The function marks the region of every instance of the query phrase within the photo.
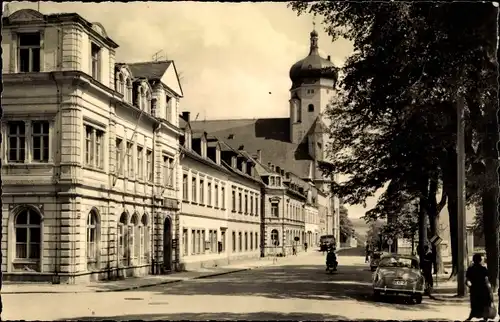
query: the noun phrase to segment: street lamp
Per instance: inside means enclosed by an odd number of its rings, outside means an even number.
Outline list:
[[[465,215],[466,211],[465,200],[465,154],[464,131],[464,102],[462,95],[458,94],[457,109],[457,142],[456,142],[457,158],[457,225],[458,223],[457,232],[458,245],[457,250],[458,255],[457,272],[457,296],[465,296],[466,292],[465,281],[466,259],[467,256],[465,243],[466,241]]]

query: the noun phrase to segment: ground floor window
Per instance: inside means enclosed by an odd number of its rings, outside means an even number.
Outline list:
[[[235,252],[236,252],[236,234],[233,230],[232,235],[232,251]]]
[[[183,229],[182,238],[183,255],[188,255],[188,246],[189,248],[188,241],[188,229]]]
[[[220,251],[225,252],[226,248],[226,233],[225,231],[221,231],[221,238],[222,250]]]
[[[257,250],[259,247],[258,233],[255,233],[255,246]]]
[[[250,250],[253,250],[254,249],[253,240],[253,232],[250,232]]]
[[[244,237],[245,251],[248,251],[248,234],[249,233],[245,232]]]
[[[242,234],[240,231],[238,234],[238,245],[239,243],[238,251],[241,252],[242,250]]]
[[[196,254],[196,232],[197,231],[193,230],[191,232],[191,241],[192,251],[191,249],[192,254]]]
[[[279,234],[277,230],[275,229],[274,228],[271,232],[271,242],[273,246],[277,246],[279,242]]]
[[[15,243],[16,247],[15,252],[15,258],[19,259],[40,260],[41,250],[41,215],[30,209],[25,209],[16,215],[14,220],[15,236]]]

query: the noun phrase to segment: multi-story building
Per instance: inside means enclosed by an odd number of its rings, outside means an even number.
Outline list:
[[[256,164],[256,170],[264,183],[263,190],[263,197],[262,230],[261,251],[263,256],[279,254],[291,254],[293,246],[298,251],[303,249],[305,243],[311,244],[313,229],[310,225],[314,222],[319,222],[317,203],[315,196],[317,190],[315,186],[301,179],[297,176],[269,162],[265,165],[262,160],[262,154],[260,150],[254,156],[243,150],[244,146],[241,146],[240,153],[248,157]],[[314,233],[319,233],[315,228]]]
[[[260,149],[262,159],[296,175],[304,181],[313,183],[319,191],[318,200],[319,204],[325,211],[321,229],[327,235],[335,235],[338,243],[339,239],[339,199],[330,193],[330,183],[337,177],[323,175],[320,166],[329,166],[325,153],[325,147],[328,141],[328,135],[326,129],[328,119],[323,116],[327,106],[336,93],[335,88],[337,77],[337,70],[329,57],[325,59],[319,55],[318,40],[318,33],[313,30],[310,34],[310,50],[309,55],[292,66],[289,73],[292,84],[290,91],[290,110],[288,118],[230,119],[192,122],[192,128],[198,130],[202,129],[218,137],[236,149],[241,145],[249,153],[254,154]]]
[[[260,254],[259,243],[260,239],[261,181],[254,169],[255,163],[244,155],[234,150],[224,143],[204,132],[192,132],[189,123],[189,112],[184,112],[180,120],[184,134],[181,138],[182,194],[182,203],[180,215],[181,245],[182,252],[181,257],[182,266],[188,269],[201,266],[227,265],[229,261],[246,258],[258,258]]]
[[[177,258],[172,254],[171,241],[178,209],[178,181],[177,177],[179,128],[177,123],[178,103],[183,94],[172,61],[140,64],[115,64],[115,55],[118,45],[109,37],[101,24],[89,22],[75,13],[45,15],[33,10],[19,10],[2,19],[3,83],[3,102],[2,135],[8,139],[2,141],[3,217],[2,224],[4,233],[2,270],[6,279],[31,280],[48,280],[71,283],[76,281],[148,274],[154,262],[156,271],[170,270]]]

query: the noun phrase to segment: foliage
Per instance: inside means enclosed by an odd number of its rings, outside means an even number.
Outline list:
[[[340,233],[341,234],[346,238],[355,236],[355,231],[352,222],[348,217],[348,211],[346,207],[342,205],[341,207],[340,205],[339,221]]]
[[[378,248],[381,246],[380,243],[380,234],[381,234],[384,223],[380,221],[372,221],[370,222],[369,223],[369,228],[366,235],[366,242],[374,248]]]
[[[394,190],[400,189],[412,198],[429,198],[429,181],[442,184],[449,201],[450,227],[457,217],[455,158],[457,105],[461,97],[465,97],[465,136],[467,156],[467,194],[469,203],[494,195],[497,162],[494,147],[498,137],[495,114],[497,102],[496,79],[498,75],[495,57],[496,49],[497,9],[489,3],[376,2],[315,2],[295,1],[289,5],[299,14],[307,12],[323,16],[327,32],[335,39],[343,37],[352,41],[355,51],[347,60],[343,68],[339,86],[342,94],[331,105],[327,112],[331,126],[329,130],[332,143],[328,148],[333,167],[323,170],[348,176],[348,180],[333,185],[332,190],[348,204],[362,204],[379,189],[388,184]],[[396,213],[405,207],[405,198],[395,193],[384,193],[371,216],[384,216],[385,211]],[[451,233],[454,265],[456,261],[457,237],[453,229]],[[491,201],[484,217],[490,219],[495,216]],[[496,233],[496,220],[485,227],[491,230],[491,236]],[[426,203],[431,208],[435,208],[435,195]],[[490,249],[497,247],[491,238]]]

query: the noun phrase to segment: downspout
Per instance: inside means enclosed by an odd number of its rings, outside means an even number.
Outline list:
[[[56,223],[58,230],[57,239],[55,245],[56,249],[55,250],[54,276],[52,282],[54,284],[60,284],[60,276],[59,276],[61,261],[59,252],[60,250],[60,246],[62,230],[61,213],[61,209],[59,199],[59,195],[61,191],[60,182],[61,169],[60,168],[60,152],[59,155],[54,157],[59,165],[59,167],[55,167],[56,173],[54,179],[55,190],[56,216]],[[54,125],[57,125],[56,135],[57,141],[57,146],[56,151],[60,151],[59,149],[61,140],[60,135],[59,126],[61,125],[59,121],[61,118],[61,109],[62,93],[56,78],[54,72],[49,72],[50,76],[54,82],[56,89],[56,102],[58,114],[58,122]]]
[[[157,224],[155,206],[156,178],[155,174],[156,154],[156,135],[161,126],[160,122],[153,125],[152,157],[152,161],[151,170],[153,173],[152,199],[152,203],[151,230],[150,244],[150,249],[152,256],[154,253],[154,257],[152,260],[151,273],[154,275],[159,273],[159,267],[158,263],[159,253],[159,247],[155,247],[155,228]]]
[[[54,270],[54,274],[52,282],[54,284],[60,284],[60,266],[61,268],[60,248],[62,229],[62,225],[61,206],[59,200],[59,195],[62,190],[60,186],[61,166],[61,158],[60,149],[62,125],[61,124],[61,115],[62,111],[61,107],[62,97],[62,92],[58,82],[55,76],[55,72],[51,71],[49,74],[56,87],[56,104],[58,113],[57,120],[54,127],[56,130],[57,145],[56,150],[59,154],[53,157],[58,164],[58,167],[55,167],[56,173],[54,178],[56,206],[56,224],[58,228],[58,232],[56,242]],[[63,57],[62,52],[63,34],[58,26],[57,31],[58,35],[57,37],[58,41],[57,52],[57,61],[56,70],[60,71]]]

